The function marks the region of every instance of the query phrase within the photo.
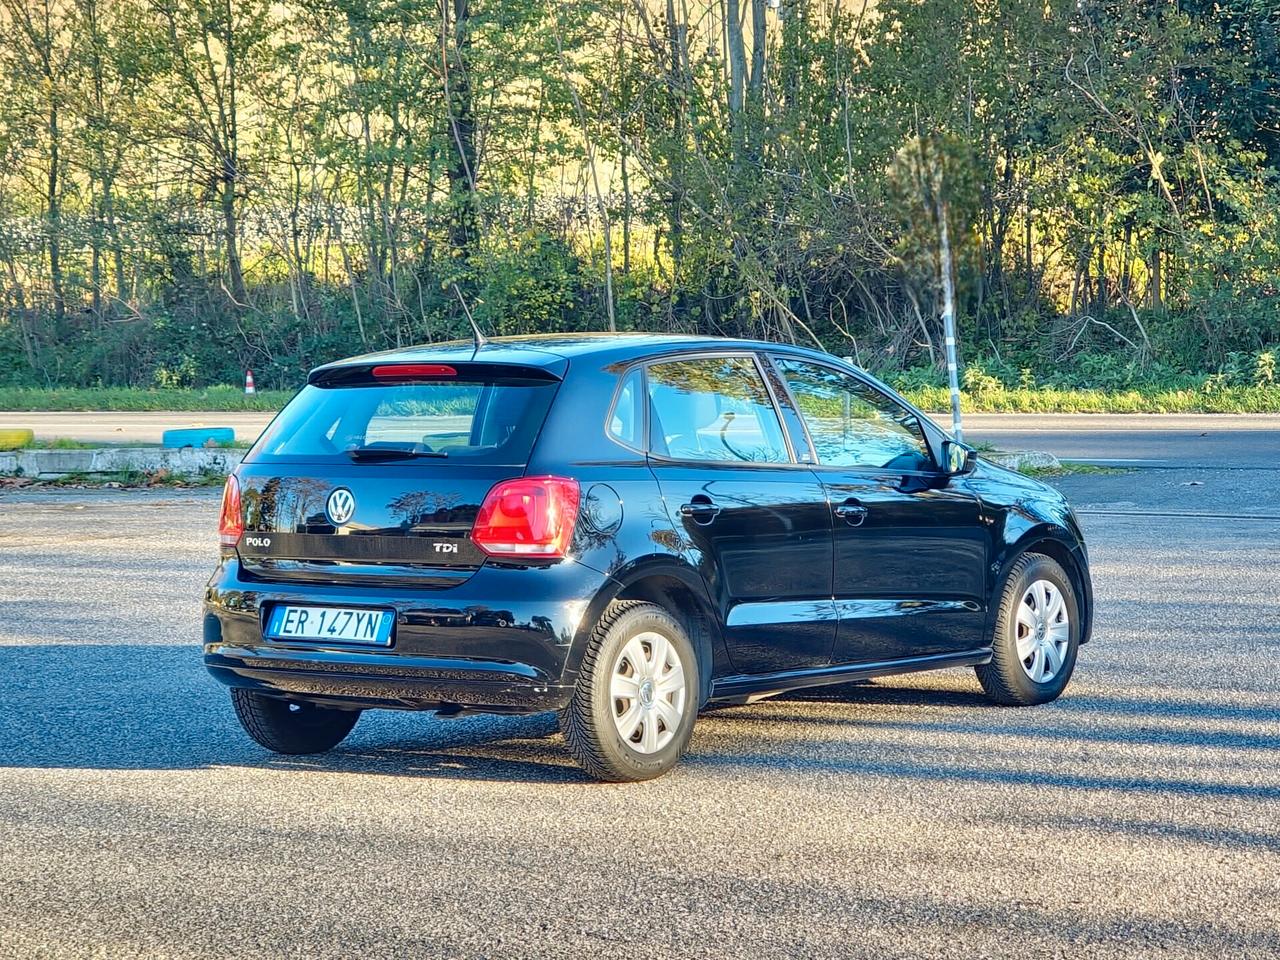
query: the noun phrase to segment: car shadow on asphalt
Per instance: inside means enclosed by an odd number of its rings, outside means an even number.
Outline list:
[[[512,782],[588,783],[564,750],[553,716],[440,718],[407,712],[367,712],[346,742],[328,754],[279,758],[251,742],[236,723],[225,690],[205,673],[193,644],[62,644],[0,645],[0,767],[175,770],[230,766],[324,772]],[[970,679],[939,674],[927,686],[881,682],[840,686],[795,694],[753,705],[709,710],[698,726],[690,756],[690,770],[775,768],[932,779],[1038,784],[1089,790],[1121,789],[1179,794],[1280,798],[1275,786],[1179,777],[1164,768],[1149,775],[1107,776],[1060,764],[987,765],[905,735],[1013,735],[1031,742],[1065,738],[1102,744],[1129,744],[1136,738],[1194,748],[1280,751],[1273,710],[1213,700],[1203,690],[1184,701],[1147,700],[1086,692],[1033,711],[990,708]],[[762,751],[758,725],[770,725],[769,743],[788,740],[786,750]],[[859,749],[860,736],[880,738],[875,754]],[[1234,721],[1237,729],[1221,730],[1222,721]]]
[[[357,728],[362,735],[325,754],[300,757],[270,756],[254,765],[274,769],[457,780],[532,783],[584,784],[592,781],[571,761],[558,738],[554,716],[549,714],[526,717],[474,717],[445,720],[410,713],[404,718],[415,722],[417,736],[404,736],[404,724],[400,724],[392,740],[383,739],[384,728],[376,731],[360,730],[373,717],[364,717]]]
[[[475,716],[448,720],[409,711],[367,711],[345,743],[326,754],[290,757],[277,756],[252,743],[237,723],[225,688],[211,678],[201,664],[198,648],[187,644],[60,644],[0,645],[0,767],[177,770],[227,766],[500,781],[588,782],[557,741],[554,716],[547,714],[529,717]]]
[[[766,702],[769,721],[841,725],[852,723],[961,734],[981,735],[1008,731],[1024,738],[1094,743],[1137,743],[1176,747],[1280,751],[1280,713],[1270,706],[1254,706],[1199,700],[1160,701],[1068,690],[1059,701],[1029,711],[994,705],[976,690],[934,687],[929,688],[863,683],[788,694]],[[833,704],[881,708],[903,706],[964,708],[966,712],[932,713],[918,720],[841,713],[786,711],[783,703],[820,705]],[[1102,726],[1081,723],[1083,717],[1111,716],[1110,722]],[[1268,729],[1220,729],[1221,721],[1247,726],[1266,725]],[[731,722],[736,716],[730,712],[717,712],[717,716]],[[967,711],[992,711],[989,717]]]

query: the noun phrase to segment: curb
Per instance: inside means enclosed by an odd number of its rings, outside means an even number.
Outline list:
[[[24,450],[0,453],[0,476],[18,476],[36,479],[56,479],[72,475],[94,475],[137,472],[151,474],[163,472],[176,477],[197,477],[210,474],[229,474],[240,462],[247,451],[236,449],[206,449],[190,448],[168,449],[156,447],[109,448],[62,450]]]

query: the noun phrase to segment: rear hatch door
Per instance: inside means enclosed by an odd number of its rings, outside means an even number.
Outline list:
[[[371,364],[322,370],[273,421],[239,468],[246,527],[236,549],[246,572],[265,579],[341,582],[373,577],[389,582],[445,587],[462,582],[485,562],[485,554],[471,542],[471,528],[487,492],[500,480],[521,476],[560,380],[544,368],[474,362],[450,364]]]

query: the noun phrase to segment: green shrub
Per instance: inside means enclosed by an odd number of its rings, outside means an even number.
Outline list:
[[[1254,385],[1262,387],[1276,384],[1276,362],[1274,349],[1258,352],[1255,359],[1254,376]]]

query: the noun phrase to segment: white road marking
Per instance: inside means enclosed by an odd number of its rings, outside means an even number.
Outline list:
[[[1072,463],[1167,463],[1167,460],[1145,460],[1141,457],[1061,457],[1061,460],[1069,461]]]

